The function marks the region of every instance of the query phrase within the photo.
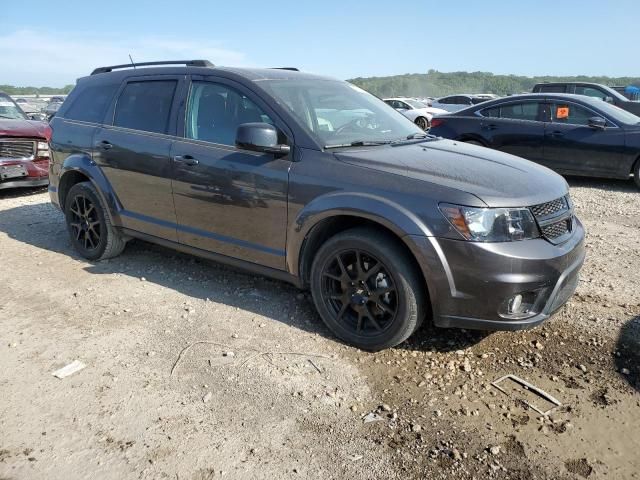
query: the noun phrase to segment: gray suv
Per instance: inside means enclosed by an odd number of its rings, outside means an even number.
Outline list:
[[[543,322],[572,296],[585,255],[583,227],[575,215],[565,180],[546,168],[505,153],[430,136],[382,101],[349,83],[287,69],[247,69],[215,67],[205,60],[147,63],[136,69],[128,65],[97,68],[89,77],[81,78],[52,121],[51,199],[64,213],[73,247],[86,259],[99,260],[120,254],[130,238],[142,239],[286,281],[310,290],[321,318],[340,339],[367,350],[376,350],[400,344],[428,318],[437,326],[501,330],[528,328]]]

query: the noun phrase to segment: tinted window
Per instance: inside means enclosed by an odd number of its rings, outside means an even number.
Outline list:
[[[584,86],[576,86],[575,90],[575,94],[584,95],[602,99],[604,99],[608,96],[604,92],[598,89],[590,87]]]
[[[527,102],[525,103],[519,103],[504,105],[501,108],[500,116],[503,118],[519,120],[527,120],[534,121],[538,119],[538,108],[539,104],[536,102]]]
[[[114,120],[114,125],[127,128],[159,133],[167,133],[170,112],[177,81],[141,81],[128,83],[122,92],[117,102]]]
[[[539,89],[540,92],[553,93],[565,93],[566,89],[566,85],[541,85]]]
[[[455,100],[455,97],[446,97],[438,100],[439,103],[444,104],[454,104]]]
[[[498,118],[500,117],[500,107],[494,107],[490,108],[487,108],[480,111],[480,114],[485,117]]]
[[[534,121],[538,120],[539,102],[525,102],[523,103],[514,103],[485,109],[480,112],[483,117],[500,118],[518,120],[527,120]]]
[[[236,133],[238,126],[244,123],[258,122],[275,123],[253,101],[235,90],[223,85],[206,82],[194,82],[189,96],[186,137],[226,145],[235,145]]]
[[[589,118],[599,115],[594,112],[578,105],[570,103],[558,103],[560,102],[552,104],[552,118],[553,122],[580,125],[588,125]]]
[[[65,118],[96,123],[102,123],[106,110],[112,99],[119,85],[103,85],[101,86],[93,86],[83,89],[78,95],[64,114]]]

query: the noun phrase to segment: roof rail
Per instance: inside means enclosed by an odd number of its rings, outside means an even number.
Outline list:
[[[139,66],[180,65],[202,67],[215,67],[209,60],[176,60],[174,61],[162,61],[150,62],[132,63],[117,65],[100,67],[93,70],[91,75],[110,72],[117,69],[131,68],[135,68]]]
[[[299,69],[295,67],[271,67],[271,69],[287,70],[292,71],[299,71]]]

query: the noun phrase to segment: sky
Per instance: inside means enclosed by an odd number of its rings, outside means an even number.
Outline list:
[[[33,0],[23,3],[12,0],[0,0],[0,83],[21,86],[64,86],[89,73],[94,67],[129,62],[129,53],[136,62],[173,59],[207,59],[218,65],[259,67],[294,66],[302,70],[344,79],[362,76],[382,76],[409,73],[424,73],[431,69],[442,71],[484,71],[498,74],[535,75],[579,75],[640,76],[638,53],[637,0],[539,0],[532,2],[497,0],[472,1],[454,0],[337,1],[333,0],[294,1],[264,0],[220,1],[67,0],[60,2]]]

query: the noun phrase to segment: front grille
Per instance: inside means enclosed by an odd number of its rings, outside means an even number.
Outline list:
[[[28,140],[0,139],[0,158],[7,159],[24,159],[33,157],[35,153],[36,145],[33,140]]]
[[[573,219],[571,203],[568,196],[551,201],[529,207],[539,225],[542,236],[553,243],[561,243],[571,234],[573,226]]]
[[[571,219],[563,220],[559,222],[544,226],[541,229],[543,236],[550,239],[556,239],[570,232],[570,225]]]
[[[537,205],[530,207],[533,214],[537,217],[548,217],[560,212],[568,209],[567,201],[566,201],[565,197],[562,197],[553,201]]]

